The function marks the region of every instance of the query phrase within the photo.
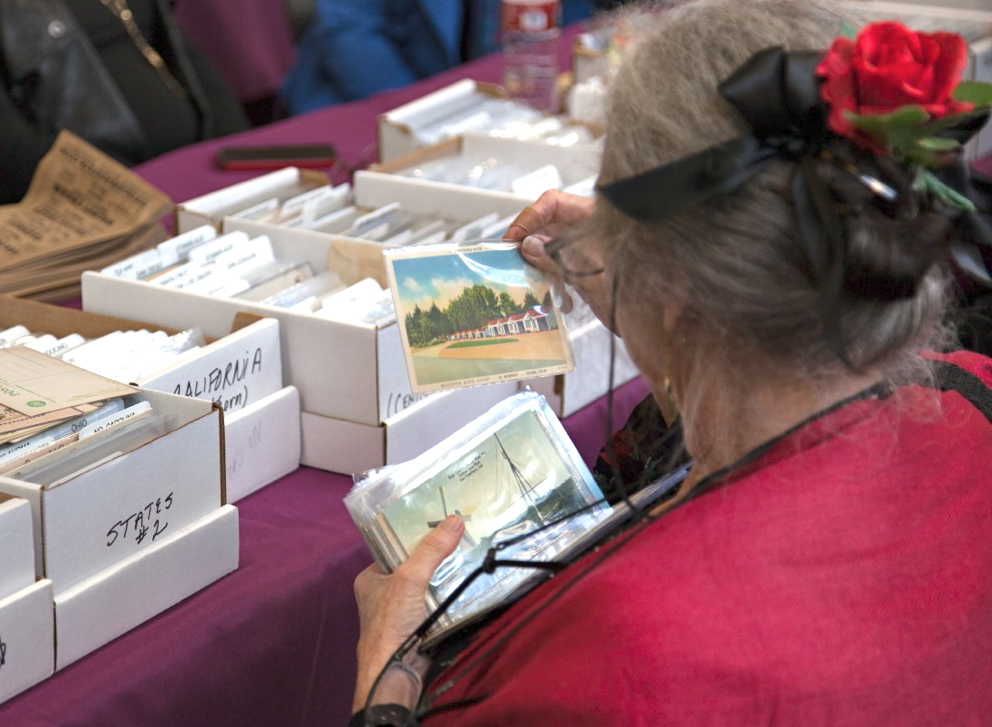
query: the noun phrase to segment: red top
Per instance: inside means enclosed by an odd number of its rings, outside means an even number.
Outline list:
[[[887,398],[855,401],[786,438],[747,470],[737,472],[722,486],[620,539],[620,543],[593,554],[539,588],[489,626],[431,688],[456,679],[435,704],[483,696],[482,702],[424,720],[426,725],[564,725],[568,727],[616,725],[978,725],[992,719],[992,427],[958,392],[939,393],[940,410],[927,405],[935,394],[919,386],[907,386]],[[992,360],[963,352],[947,358],[992,384]]]

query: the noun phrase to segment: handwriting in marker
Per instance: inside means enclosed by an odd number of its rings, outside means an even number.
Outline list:
[[[152,543],[167,530],[169,524],[164,514],[173,506],[173,495],[171,491],[167,496],[158,498],[114,524],[106,533],[107,541],[106,546],[110,547],[119,542],[124,542],[130,537],[136,544],[141,545],[150,537]]]
[[[433,393],[429,393],[416,394],[408,393],[404,394],[390,393],[388,399],[386,416],[387,418],[399,413],[407,408],[420,401],[433,395]]]
[[[203,399],[209,398],[220,404],[226,410],[244,408],[248,402],[247,386],[243,384],[247,378],[261,372],[263,367],[263,349],[259,347],[252,351],[246,351],[242,357],[214,368],[203,377],[177,384],[172,393],[188,397]],[[229,395],[228,390],[237,386],[240,392]]]

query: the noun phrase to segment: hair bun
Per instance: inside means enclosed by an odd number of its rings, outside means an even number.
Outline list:
[[[947,217],[931,211],[928,205],[921,204],[910,173],[888,158],[868,155],[845,144],[846,149],[831,149],[837,155],[838,163],[824,164],[822,170],[842,217],[845,230],[844,291],[853,297],[888,302],[913,297],[926,274],[944,255],[951,224]],[[881,182],[894,192],[894,199],[879,193],[876,182]]]

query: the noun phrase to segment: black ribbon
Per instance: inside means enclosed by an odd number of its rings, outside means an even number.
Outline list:
[[[823,55],[818,52],[787,53],[779,46],[757,52],[718,87],[720,92],[744,117],[753,131],[667,165],[600,187],[598,191],[624,214],[646,223],[658,223],[716,195],[731,193],[766,168],[771,161],[784,158],[799,161],[790,185],[808,274],[822,292],[824,318],[831,341],[839,335],[839,325],[829,311],[835,311],[844,279],[845,253],[843,228],[827,189],[816,174],[814,160],[828,140],[827,110],[820,98],[815,70]]]
[[[962,283],[966,293],[972,293],[977,282],[983,288],[992,288],[992,277],[989,272],[992,267],[992,178],[971,169],[962,159],[955,164],[937,171],[936,176],[948,186],[966,197],[975,207],[974,211],[960,211],[954,219],[954,230],[949,252],[955,267],[963,278]]]
[[[826,138],[825,111],[819,98],[814,73],[821,54],[814,53],[788,54],[776,46],[757,53],[719,86],[719,90],[745,117],[753,131],[663,166],[601,186],[598,191],[619,210],[631,217],[646,223],[662,222],[713,196],[733,192],[761,171],[773,160],[781,157],[797,158],[812,148],[818,148]]]
[[[773,159],[789,159],[798,162],[790,185],[808,273],[821,292],[824,317],[830,337],[838,336],[836,316],[831,314],[843,293],[886,300],[910,297],[915,293],[915,280],[868,280],[847,270],[847,247],[843,215],[817,171],[817,160],[834,137],[826,124],[828,109],[820,98],[820,82],[814,70],[824,55],[820,52],[787,52],[779,46],[757,52],[718,87],[721,94],[741,113],[753,131],[656,169],[600,186],[597,191],[621,212],[644,223],[658,224],[713,196],[731,193],[764,169]],[[952,263],[965,277],[992,287],[992,179],[971,174],[963,162],[953,169],[937,175],[950,187],[974,203],[978,211],[941,210],[955,221],[950,253]],[[861,183],[874,190],[870,182],[880,182],[899,199],[912,194],[905,184],[885,178],[881,157]],[[964,142],[979,130],[989,114],[969,114],[960,125],[943,130],[941,134]],[[901,214],[904,199],[895,200],[876,190],[878,207],[891,216]]]

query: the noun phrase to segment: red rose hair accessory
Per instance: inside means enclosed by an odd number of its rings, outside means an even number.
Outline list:
[[[661,167],[598,187],[598,192],[623,214],[646,224],[656,225],[716,195],[732,194],[776,158],[796,162],[791,187],[797,224],[811,279],[823,293],[824,310],[829,312],[842,294],[888,300],[914,296],[915,280],[863,280],[846,269],[845,215],[817,171],[818,164],[828,162],[850,174],[873,193],[876,206],[892,217],[912,215],[922,208],[949,217],[954,224],[949,247],[952,264],[966,276],[992,287],[992,181],[970,172],[960,155],[962,144],[979,131],[989,117],[992,84],[959,81],[964,65],[965,42],[958,35],[917,33],[889,22],[866,26],[856,39],[838,38],[828,52],[787,52],[779,46],[758,51],[719,86],[719,90],[751,126],[751,132]],[[845,140],[856,148],[844,152]]]
[[[953,97],[967,62],[967,46],[961,35],[943,32],[931,34],[911,31],[898,22],[880,22],[865,27],[854,40],[846,37],[837,38],[815,71],[824,80],[820,94],[830,108],[828,124],[832,131],[871,151],[884,154],[908,150],[903,148],[909,142],[924,137],[930,130],[921,126],[927,121],[974,110],[974,102]]]

